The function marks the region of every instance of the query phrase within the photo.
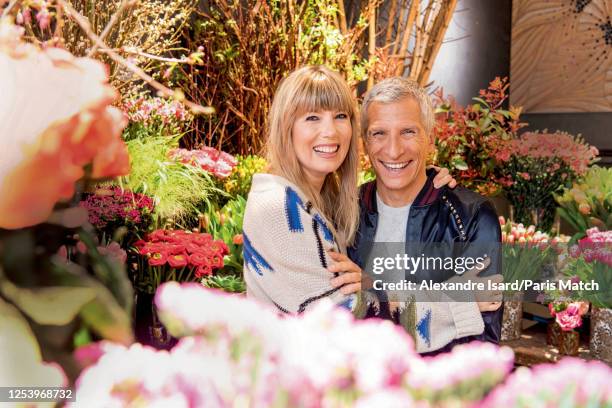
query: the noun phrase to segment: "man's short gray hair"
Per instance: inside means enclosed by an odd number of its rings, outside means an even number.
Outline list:
[[[434,124],[434,115],[433,106],[430,98],[425,89],[419,85],[416,81],[400,77],[393,77],[384,80],[376,84],[368,91],[364,97],[361,109],[361,130],[364,137],[366,136],[369,123],[367,112],[369,107],[373,102],[386,103],[392,103],[408,97],[414,98],[417,102],[420,108],[421,121],[427,135],[432,138],[432,131]]]

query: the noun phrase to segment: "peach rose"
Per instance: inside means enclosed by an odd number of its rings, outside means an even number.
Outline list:
[[[113,177],[129,173],[129,155],[120,135],[127,122],[121,111],[109,105],[117,98],[117,93],[108,83],[108,74],[104,65],[89,58],[76,58],[66,51],[52,48],[42,50],[20,41],[21,29],[0,21],[0,89],[4,90],[0,102],[0,135],[2,142],[0,153],[0,228],[13,229],[29,226],[45,221],[58,201],[69,198],[74,194],[76,181],[85,175],[84,166],[91,164],[91,174],[93,178]]]

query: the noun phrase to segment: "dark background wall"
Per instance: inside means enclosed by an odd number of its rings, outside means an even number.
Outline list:
[[[455,13],[447,31],[445,41],[441,48],[433,68],[430,80],[434,81],[434,86],[442,86],[447,94],[454,95],[459,103],[466,104],[470,102],[472,97],[477,95],[479,89],[485,88],[490,80],[498,76],[510,76],[510,53],[512,0],[459,0]],[[522,115],[523,121],[529,123],[527,130],[543,129],[568,131],[573,134],[582,134],[588,142],[598,147],[602,155],[602,163],[612,164],[612,112],[604,113],[568,113],[526,114]]]

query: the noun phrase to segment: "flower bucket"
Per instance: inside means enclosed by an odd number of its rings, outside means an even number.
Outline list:
[[[578,354],[580,343],[580,336],[578,332],[574,330],[565,331],[555,322],[550,322],[547,327],[547,344],[557,347],[560,355],[573,356],[577,356]]]
[[[168,350],[177,344],[178,340],[170,335],[165,327],[158,318],[157,311],[154,301],[154,294],[147,293],[142,291],[137,291],[135,305],[135,320],[134,324],[135,330],[135,338],[139,343],[153,347],[159,350]]]
[[[505,301],[502,321],[501,336],[501,341],[507,341],[519,339],[522,333],[522,301],[512,300],[514,301]]]
[[[594,357],[607,363],[612,365],[612,309],[608,308],[601,308],[593,307],[591,318],[591,326],[590,351]]]

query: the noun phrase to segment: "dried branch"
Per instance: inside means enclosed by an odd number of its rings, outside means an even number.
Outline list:
[[[111,29],[115,24],[118,21],[119,17],[123,12],[126,7],[134,5],[136,1],[134,0],[122,0],[116,12],[112,15],[110,20],[98,38],[102,41],[104,41],[106,37],[109,33]],[[86,56],[91,57],[96,53],[98,47],[95,43],[90,50]]]
[[[426,56],[425,55],[426,64],[419,74],[419,83],[423,84],[427,83],[431,71],[436,57],[443,42],[446,31],[449,25],[457,3],[457,0],[447,0],[448,4],[442,7],[442,11],[439,15],[440,21],[435,24],[435,28],[432,32],[432,36],[433,38],[431,46],[428,48]]]
[[[137,66],[131,62],[122,57],[114,51],[107,47],[105,43],[92,31],[89,20],[74,9],[70,3],[64,0],[57,0],[58,4],[62,6],[68,15],[74,19],[92,42],[100,48],[105,49],[106,54],[114,61],[130,70],[148,84],[157,90],[159,94],[166,97],[178,99],[188,107],[189,107],[194,114],[211,114],[215,112],[214,108],[210,107],[205,107],[187,100],[181,97],[181,92],[176,92],[160,83],[154,79]]]

